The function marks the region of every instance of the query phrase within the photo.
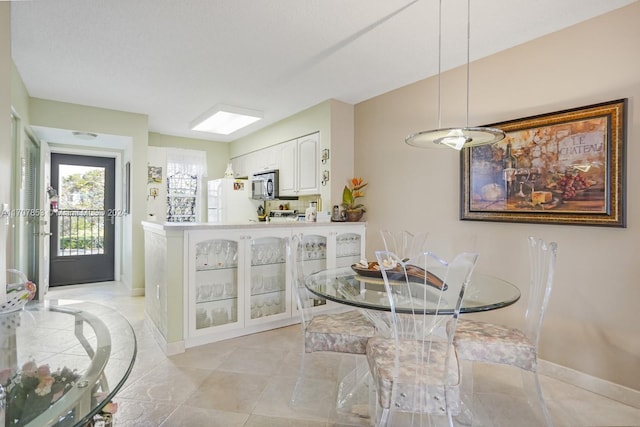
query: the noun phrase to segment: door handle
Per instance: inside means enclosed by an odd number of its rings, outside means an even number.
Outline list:
[[[33,235],[38,236],[52,236],[53,233],[49,232],[50,233],[41,233],[35,232],[37,233],[33,233]]]

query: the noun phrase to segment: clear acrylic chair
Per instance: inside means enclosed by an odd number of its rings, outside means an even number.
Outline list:
[[[450,263],[429,252],[421,253],[407,260],[387,251],[377,251],[376,256],[381,268],[386,294],[389,299],[393,324],[391,337],[376,336],[370,339],[367,345],[367,358],[372,378],[370,406],[370,415],[377,426],[419,426],[441,421],[453,426],[453,419],[462,413],[460,394],[461,378],[457,355],[453,346],[453,335],[465,291],[478,257],[477,253],[460,253]],[[431,273],[441,279],[445,285],[438,288],[429,280]],[[399,303],[412,308],[402,313],[396,308]],[[448,318],[444,331],[440,331],[441,317]],[[434,315],[425,315],[425,309]]]
[[[314,298],[304,285],[303,249],[301,243],[303,239],[301,234],[293,236],[287,244],[286,250],[287,262],[291,276],[291,281],[298,311],[300,313],[303,338],[302,360],[298,379],[291,398],[291,403],[295,405],[299,390],[305,377],[306,354],[316,352],[332,352],[365,355],[367,341],[377,332],[373,324],[357,310],[335,313],[329,313],[319,314],[314,311],[313,302]],[[350,388],[342,393],[342,388],[338,395],[338,410],[342,407],[349,396],[344,395],[354,391]],[[365,366],[363,375],[357,374],[356,379],[362,380],[367,371]]]
[[[547,243],[539,238],[529,237],[528,242],[530,261],[530,289],[524,327],[520,329],[484,322],[463,319],[459,319],[454,341],[459,358],[466,361],[515,366],[521,369],[524,389],[529,404],[535,412],[543,417],[545,425],[552,426],[552,422],[542,393],[537,370],[538,347],[541,328],[546,308],[549,302],[553,282],[557,249],[556,242]]]
[[[405,230],[401,231],[392,231],[384,229],[380,231],[385,250],[395,254],[402,259],[406,259],[423,252],[426,250],[425,245],[428,233],[422,232],[415,234]]]

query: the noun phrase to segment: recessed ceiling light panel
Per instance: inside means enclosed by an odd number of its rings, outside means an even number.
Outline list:
[[[228,135],[253,123],[263,118],[263,113],[259,111],[226,105],[218,105],[213,108],[202,115],[192,122],[190,127],[193,130],[223,135]]]

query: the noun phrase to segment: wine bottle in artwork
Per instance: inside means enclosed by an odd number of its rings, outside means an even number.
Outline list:
[[[505,158],[504,156],[503,163],[504,177],[506,194],[508,199],[514,196],[517,191],[516,188],[516,178],[517,160],[514,154],[513,156],[511,143],[508,143],[506,149]]]

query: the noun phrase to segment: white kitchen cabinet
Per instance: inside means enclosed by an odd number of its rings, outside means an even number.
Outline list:
[[[307,275],[327,268],[346,267],[359,262],[365,252],[365,223],[348,226],[335,227],[327,226],[319,226],[304,230],[302,244],[304,274]],[[323,299],[314,297],[312,306],[320,310],[335,307],[335,303],[329,303]],[[297,315],[294,298],[293,303],[293,314]],[[293,233],[300,232],[294,229]]]
[[[277,144],[251,153],[253,155],[251,158],[251,173],[261,172],[271,170],[279,169],[280,161],[280,155],[281,145]]]
[[[242,155],[231,159],[231,163],[233,171],[234,178],[249,178],[249,172],[247,167],[247,163],[248,155]]]
[[[277,144],[269,147],[245,154],[231,159],[231,162],[235,178],[240,178],[249,177],[253,174],[260,172],[279,169],[280,165],[280,158],[281,144]]]
[[[315,133],[310,135],[286,142],[281,144],[279,171],[280,169],[279,184],[279,189],[280,195],[287,196],[296,196],[313,195],[319,193],[319,148],[320,144],[319,133]]]
[[[358,262],[364,252],[366,223],[352,224],[303,224],[292,226],[241,226],[237,228],[206,226],[202,228],[189,228],[184,230],[185,300],[185,337],[184,344],[186,348],[233,337],[284,326],[299,322],[299,318],[286,261],[286,244],[294,233],[303,233],[304,272],[309,274],[323,269],[350,265]],[[339,309],[339,305],[315,297],[313,304],[320,311]]]

